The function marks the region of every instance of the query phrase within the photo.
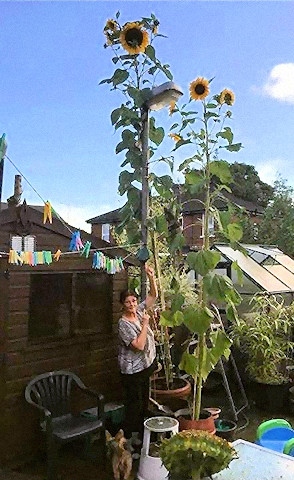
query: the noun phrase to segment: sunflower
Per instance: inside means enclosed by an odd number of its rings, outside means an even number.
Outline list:
[[[149,37],[147,32],[138,21],[125,24],[120,35],[120,41],[122,46],[128,53],[132,55],[136,54],[143,53],[149,43]]]
[[[153,34],[156,35],[158,34],[158,30],[159,22],[158,20],[155,20],[153,24],[152,31]]]
[[[220,93],[219,103],[222,104],[226,103],[228,105],[232,106],[235,100],[235,96],[234,93],[230,90],[229,89],[225,89]]]
[[[198,78],[190,83],[190,95],[192,99],[197,100],[203,100],[209,93],[209,81],[206,79],[202,77],[198,77]]]
[[[115,31],[116,30],[119,28],[118,25],[118,23],[114,20],[112,19],[108,19],[104,28],[104,31],[107,30]]]
[[[181,139],[182,141],[182,137],[180,135],[172,133],[169,134],[170,138],[171,138],[176,142],[180,141]]]

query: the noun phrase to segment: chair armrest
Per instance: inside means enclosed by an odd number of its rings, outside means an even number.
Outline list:
[[[84,386],[78,385],[78,386],[83,393],[94,398],[96,398],[97,402],[98,412],[98,416],[100,417],[104,417],[104,403],[105,405],[104,399],[104,395],[93,390],[89,388]]]
[[[44,417],[46,417],[46,420],[50,418],[51,418],[52,415],[50,411],[46,408],[40,405],[35,402],[30,398],[26,398],[27,402],[38,409],[41,412],[39,413],[43,413]]]

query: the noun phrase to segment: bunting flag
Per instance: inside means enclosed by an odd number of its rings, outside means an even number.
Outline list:
[[[97,269],[104,270],[109,274],[113,274],[118,273],[123,270],[124,270],[123,261],[121,257],[117,257],[113,259],[111,259],[103,254],[102,252],[98,251],[96,251],[93,256],[92,268]]]
[[[79,250],[83,249],[84,246],[81,240],[80,235],[80,231],[75,231],[72,235],[72,236],[69,247],[69,251],[79,251]]]
[[[51,205],[49,201],[46,201],[44,206],[43,223],[44,225],[48,219],[50,224],[52,224],[52,209]]]
[[[15,265],[28,265],[32,266],[45,264],[50,265],[52,262],[52,253],[49,251],[39,251],[35,252],[21,251],[16,251],[11,249],[9,253],[8,262]]]
[[[36,251],[32,252],[26,251],[18,251],[11,249],[8,258],[8,263],[20,266],[21,265],[28,265],[32,266],[41,265],[50,265],[53,261],[58,261],[62,253],[59,249],[52,255],[51,251]],[[95,251],[93,255],[92,268],[102,270],[109,274],[113,275],[124,270],[123,260],[121,257],[109,258],[100,251]],[[79,254],[88,258],[90,254],[90,250],[91,242],[87,242]]]

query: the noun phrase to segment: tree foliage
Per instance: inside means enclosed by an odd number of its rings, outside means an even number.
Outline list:
[[[273,198],[269,203],[265,210],[263,218],[259,226],[258,233],[258,239],[259,243],[276,245],[286,254],[294,258],[294,217],[293,188],[287,185],[285,180],[279,178],[274,185],[274,194]]]
[[[254,166],[243,163],[234,162],[230,166],[230,170],[233,178],[233,182],[229,184],[232,192],[235,196],[260,205],[266,207],[271,199],[273,198],[274,188],[261,180]]]

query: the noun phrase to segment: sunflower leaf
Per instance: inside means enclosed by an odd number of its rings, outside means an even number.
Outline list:
[[[149,44],[149,46],[148,44],[145,50],[145,54],[153,61],[157,60],[156,59],[156,56],[154,47],[153,46]]]
[[[110,79],[104,79],[100,81],[99,84],[100,85],[106,83],[111,83],[112,80]]]
[[[218,117],[220,116],[216,113],[212,112],[206,112],[204,115],[205,118],[208,119],[214,117]]]
[[[126,70],[120,69],[116,69],[113,76],[111,79],[112,82],[114,86],[116,86],[126,81],[129,76],[129,74]]]
[[[216,136],[216,137],[220,137],[226,139],[231,146],[233,139],[233,133],[230,127],[225,127],[223,131],[217,133]]]
[[[220,160],[216,161],[212,161],[210,165],[210,168],[211,174],[216,176],[220,179],[222,183],[227,184],[228,184],[233,181],[232,180],[232,176],[228,162],[227,162],[223,160]]]
[[[155,121],[154,117],[151,117],[150,119],[149,136],[150,140],[158,146],[161,144],[164,138],[165,133],[163,128],[161,127],[156,128],[155,125]]]
[[[116,109],[112,111],[111,115],[111,119],[112,125],[116,124],[116,123],[119,119],[121,115],[121,108],[116,108]]]
[[[233,144],[225,146],[224,148],[229,151],[233,152],[237,152],[242,148],[242,144],[240,143],[235,143],[237,144]]]
[[[176,150],[183,145],[187,144],[191,144],[192,143],[190,139],[185,139],[187,140],[182,139],[177,142],[176,143],[176,144],[172,151],[175,151]]]
[[[210,109],[213,108],[217,108],[217,104],[211,103],[209,103],[205,106]]]

